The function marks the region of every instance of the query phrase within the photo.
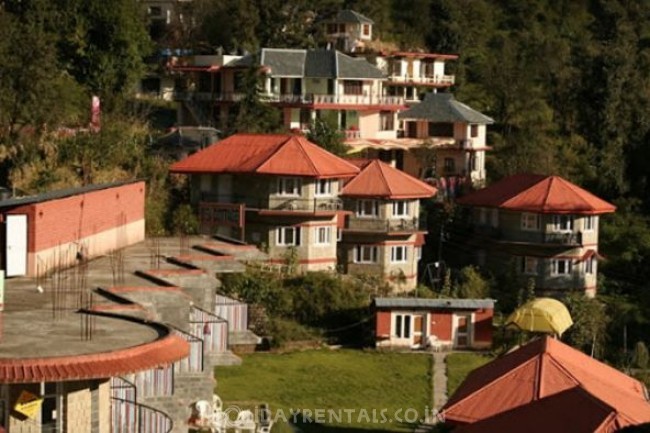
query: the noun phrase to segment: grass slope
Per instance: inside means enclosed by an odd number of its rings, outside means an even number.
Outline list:
[[[268,403],[273,411],[281,408],[288,417],[291,410],[340,409],[350,409],[356,411],[350,415],[352,422],[348,422],[348,416],[343,411],[342,420],[321,424],[300,424],[300,429],[308,432],[323,431],[352,431],[360,429],[367,431],[398,431],[409,427],[396,421],[380,423],[373,421],[372,409],[377,410],[376,420],[381,421],[380,409],[386,409],[386,417],[391,419],[397,410],[416,409],[420,418],[431,401],[430,373],[431,357],[424,354],[406,354],[351,350],[339,350],[333,351],[325,349],[281,354],[254,354],[244,356],[242,366],[216,368],[217,393],[224,401],[224,407],[234,404],[246,407],[254,407],[262,403]],[[286,425],[274,425],[273,432],[292,431]],[[368,414],[368,418],[363,416],[364,411]]]

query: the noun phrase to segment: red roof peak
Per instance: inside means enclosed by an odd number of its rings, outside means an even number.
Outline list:
[[[347,183],[341,192],[340,196],[361,197],[376,197],[390,199],[414,199],[431,197],[436,194],[437,189],[379,160],[373,160],[366,164],[359,174]]]
[[[277,175],[319,178],[342,178],[354,176],[360,171],[356,166],[332,154],[301,136],[289,134],[236,134],[212,145],[172,165],[171,171],[178,173],[231,173]]]
[[[519,416],[512,419],[503,415],[517,411],[526,413],[534,408],[539,411],[539,419],[562,417],[561,411],[566,409],[567,405],[557,405],[549,403],[557,396],[568,391],[577,391],[589,397],[590,403],[582,406],[583,411],[570,414],[577,418],[585,419],[595,416],[596,408],[606,411],[605,416],[614,419],[619,427],[646,422],[650,422],[650,404],[647,400],[643,383],[553,338],[547,336],[531,342],[473,371],[447,403],[443,411],[447,419],[453,422],[470,423],[501,419],[501,428],[475,431],[514,431],[505,424],[522,422]],[[528,420],[532,425],[538,420]]]
[[[456,201],[460,204],[472,206],[491,207],[515,211],[554,214],[578,214],[593,215],[614,212],[616,208],[611,204],[601,199],[580,187],[559,176],[549,176],[534,174],[518,174],[503,179],[485,188],[460,198]]]

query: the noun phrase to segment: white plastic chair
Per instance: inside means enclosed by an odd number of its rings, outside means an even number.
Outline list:
[[[442,350],[442,343],[441,343],[436,335],[430,335],[427,339],[427,344],[430,349],[435,352],[438,352]]]
[[[223,409],[223,403],[221,399],[218,395],[214,394],[213,393],[212,404],[212,408],[213,412],[221,412]]]
[[[249,410],[244,410],[239,412],[236,419],[234,423],[236,432],[246,431],[250,431],[251,433],[255,432],[256,426],[253,413]]]

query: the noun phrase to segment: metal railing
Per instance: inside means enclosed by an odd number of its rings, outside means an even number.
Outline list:
[[[195,306],[191,306],[190,311],[190,319],[189,324],[192,334],[202,337],[205,352],[210,354],[226,352],[228,347],[228,322],[224,319],[200,308]]]
[[[315,212],[320,211],[332,211],[339,210],[343,207],[341,200],[333,196],[328,196],[309,198],[302,198],[299,196],[273,194],[263,198],[239,195],[223,195],[208,193],[201,193],[200,201],[207,204],[211,203],[234,204],[244,204],[248,209],[259,210],[276,210],[299,211]]]
[[[305,94],[290,94],[262,93],[258,95],[262,101],[272,103],[285,103],[309,105],[320,104],[355,105],[404,105],[404,98],[399,96],[354,95]],[[238,102],[245,97],[245,93],[235,92],[223,92],[215,93],[184,90],[185,91],[174,91],[173,98],[178,101],[189,101],[193,100],[204,101]]]
[[[173,332],[188,342],[190,349],[188,356],[174,363],[174,368],[179,372],[188,372],[193,373],[198,372],[202,372],[204,368],[204,343],[202,339],[195,334],[185,332],[177,328],[173,327]]]
[[[137,393],[136,386],[131,382],[121,377],[112,377],[111,382],[111,433],[170,433],[173,429],[173,420],[165,413],[149,406],[137,403]]]
[[[455,82],[455,75],[434,75],[422,76],[414,77],[416,76],[395,74],[393,75],[389,75],[388,80],[391,82],[424,84],[443,85],[453,85]]]
[[[384,233],[408,231],[416,231],[420,229],[420,226],[418,218],[387,219],[373,218],[354,218],[349,218],[346,224],[346,229],[356,231],[380,232]]]

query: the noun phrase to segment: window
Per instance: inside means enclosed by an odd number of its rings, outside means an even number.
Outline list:
[[[361,200],[357,202],[357,217],[376,217],[378,214],[378,205],[377,201],[373,200]]]
[[[392,247],[391,248],[391,262],[394,263],[405,263],[407,260],[407,246],[394,246]]]
[[[522,258],[522,273],[526,275],[537,275],[538,271],[538,259],[533,257],[529,257],[527,256]]]
[[[521,213],[521,229],[528,231],[534,231],[539,230],[540,226],[540,222],[539,215],[534,213]]]
[[[411,338],[411,315],[406,315],[399,314],[395,316],[395,335],[399,338]]]
[[[344,92],[345,95],[362,95],[363,91],[363,88],[362,81],[356,80],[347,80],[343,82]]]
[[[336,34],[338,31],[338,24],[334,23],[329,23],[331,24],[327,24],[327,33],[330,34]]]
[[[277,245],[282,246],[299,246],[301,239],[301,232],[300,227],[279,227],[277,230]]]
[[[554,231],[565,232],[569,231],[573,231],[573,216],[569,215],[553,215],[553,227]]]
[[[316,190],[315,195],[318,196],[330,196],[332,191],[332,181],[328,179],[320,179],[316,181]]]
[[[407,201],[394,201],[392,204],[392,216],[395,217],[405,217],[409,216],[409,205]]]
[[[453,158],[447,157],[444,160],[444,169],[445,173],[454,173],[455,171],[455,161]]]
[[[596,261],[594,257],[589,257],[589,258],[585,260],[585,273],[591,275],[593,275],[595,272]]]
[[[473,138],[478,137],[478,132],[479,130],[478,125],[471,125],[470,128],[470,136]]]
[[[315,227],[315,245],[329,245],[331,242],[331,227]]]
[[[363,24],[362,32],[363,36],[370,36],[370,25],[368,24]]]
[[[551,275],[571,275],[572,271],[573,264],[571,259],[553,259],[551,262]]]
[[[498,209],[491,209],[490,212],[490,220],[491,226],[496,228],[497,227],[499,226],[499,216]]]
[[[381,111],[380,114],[380,130],[382,131],[393,130],[394,128],[394,116],[393,112],[387,111]]]
[[[487,223],[487,217],[488,209],[484,208],[479,208],[478,223],[481,225],[486,225]]]
[[[377,262],[378,250],[377,246],[361,245],[357,245],[355,249],[355,263],[373,263]]]
[[[154,17],[158,17],[162,15],[162,8],[158,6],[151,6],[148,8],[148,12],[150,16]]]
[[[337,228],[337,240],[338,242],[342,241],[342,235],[343,231],[342,230]]]
[[[429,137],[454,137],[454,123],[449,123],[429,122]]]
[[[422,259],[422,247],[416,247],[415,250],[416,258],[418,261]]]
[[[300,178],[278,178],[278,195],[285,196],[300,196],[301,182]]]
[[[596,221],[596,217],[594,216],[585,216],[583,220],[583,230],[586,231],[592,231],[595,229]]]

